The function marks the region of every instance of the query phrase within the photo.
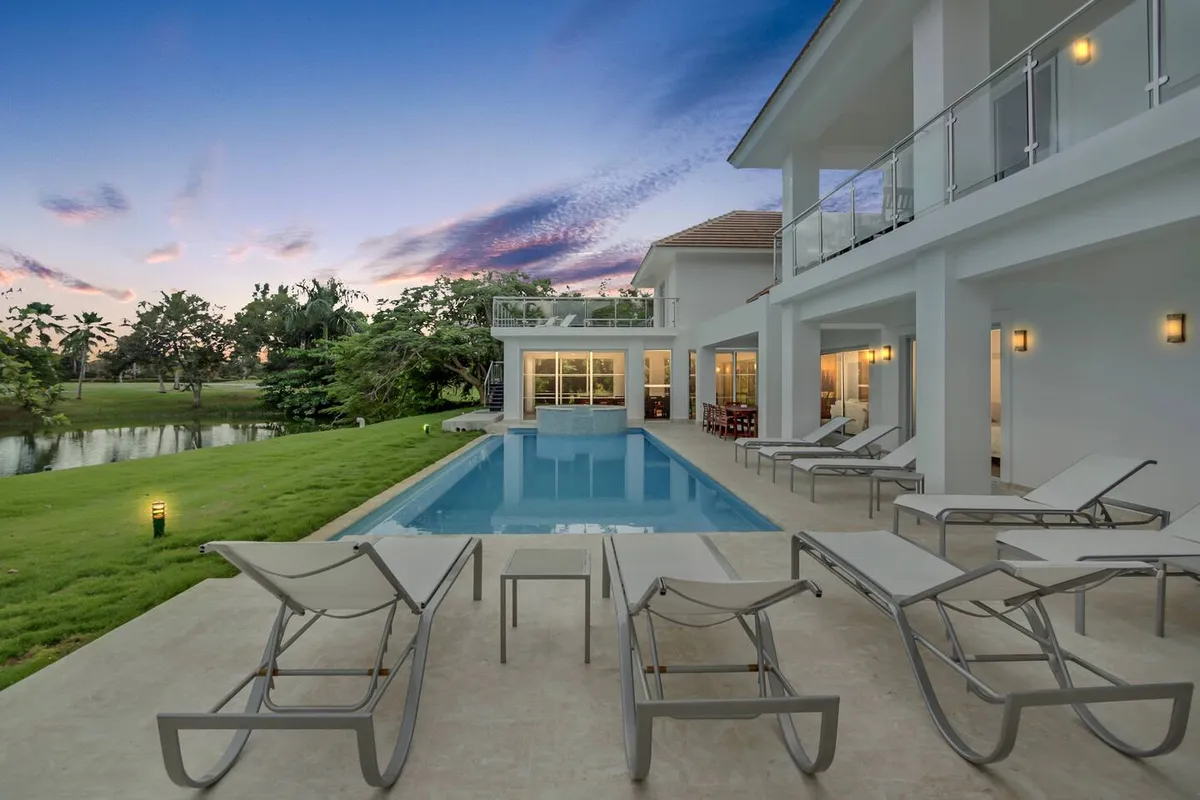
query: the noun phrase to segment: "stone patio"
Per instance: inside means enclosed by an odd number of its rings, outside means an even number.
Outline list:
[[[955,756],[931,725],[891,622],[820,567],[802,561],[803,573],[826,589],[822,599],[802,595],[771,614],[785,671],[801,691],[842,695],[839,747],[831,770],[811,779],[800,776],[785,753],[773,720],[656,723],[654,761],[649,780],[637,786],[626,777],[621,732],[612,605],[599,597],[600,536],[484,538],[484,601],[471,602],[469,571],[461,577],[437,615],[416,741],[406,769],[390,795],[408,798],[851,798],[858,800],[905,798],[1167,798],[1200,796],[1200,730],[1193,730],[1178,752],[1142,763],[1123,758],[1091,736],[1067,709],[1029,711],[1012,757],[997,766],[978,770]],[[270,596],[244,578],[207,581],[0,694],[0,798],[162,800],[198,794],[172,786],[162,769],[154,717],[161,710],[204,710],[258,659],[275,608]],[[1070,600],[1057,597],[1051,605],[1064,646],[1132,681],[1200,680],[1200,586],[1184,580],[1172,581],[1165,640],[1152,635],[1153,581],[1124,579],[1091,593],[1088,638],[1072,633]],[[237,767],[206,796],[223,798],[369,798],[377,795],[359,774],[349,733],[282,733],[256,732]],[[815,504],[733,462],[733,446],[683,425],[658,424],[651,429],[696,464],[788,531],[886,528],[891,509],[868,521],[865,481],[826,481]],[[529,545],[591,548],[594,572],[592,664],[582,664],[582,592],[575,583],[529,582],[521,586],[521,624],[508,638],[508,664],[499,664],[498,574],[513,549]],[[779,577],[788,574],[788,532],[719,534],[713,538],[744,577]],[[317,626],[297,658],[311,663],[366,666],[376,635],[369,625]],[[664,660],[751,660],[752,652],[739,631],[726,627],[698,632],[666,629]],[[990,739],[999,713],[981,706],[945,668],[931,668],[954,721]],[[993,530],[957,529],[951,531],[950,554],[958,562],[974,566],[994,558]],[[1100,713],[1124,732],[1156,740],[1166,720],[1165,706]],[[1044,666],[995,665],[982,674],[1006,689],[1050,685]],[[667,691],[753,692],[754,678],[715,679],[675,677]],[[396,684],[382,707],[381,745],[389,748],[404,690]],[[1011,638],[989,625],[962,624],[967,645],[1001,646]],[[288,696],[333,701],[359,688],[298,683]],[[196,768],[216,757],[221,742],[204,734],[183,740]],[[930,545],[932,529],[908,524],[904,531]],[[920,628],[937,634],[936,617],[918,615]]]

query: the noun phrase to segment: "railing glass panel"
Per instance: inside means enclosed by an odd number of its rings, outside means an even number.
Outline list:
[[[793,273],[797,274],[819,263],[821,259],[821,244],[820,213],[814,213],[798,221],[790,231],[790,240],[792,244],[791,253],[793,260]]]
[[[1168,100],[1200,85],[1200,3],[1195,0],[1162,0],[1160,24],[1161,36],[1161,55],[1162,73],[1167,79],[1161,86],[1162,100]]]
[[[875,236],[884,230],[891,227],[890,208],[884,201],[885,191],[890,193],[891,181],[891,159],[888,155],[869,167],[852,180],[854,199],[854,237],[857,244]]]
[[[853,209],[851,184],[847,184],[830,193],[821,203],[819,224],[821,231],[822,254],[824,258],[830,258],[851,247],[853,240]]]

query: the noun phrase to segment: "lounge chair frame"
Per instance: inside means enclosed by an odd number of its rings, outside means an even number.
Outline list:
[[[864,462],[874,462],[854,465],[845,462],[855,460],[852,456],[845,459],[817,459],[813,464],[805,464],[805,469],[796,465],[800,462],[813,459],[796,459],[790,462],[790,491],[794,492],[797,472],[805,472],[809,475],[810,493],[810,502],[816,503],[815,490],[818,476],[856,478],[868,478],[873,474],[879,472],[910,472],[908,467],[916,461],[915,455],[903,462],[890,460],[892,452],[875,459],[860,459]],[[923,478],[914,480],[918,493],[923,489]],[[910,453],[914,446],[911,441],[900,446],[909,447]],[[869,498],[868,507],[871,510],[873,498]],[[873,495],[873,489],[868,492]]]
[[[791,539],[791,575],[799,576],[799,553],[805,552],[891,619],[897,626],[924,703],[938,731],[957,754],[969,762],[980,766],[998,762],[1010,755],[1017,738],[1022,712],[1029,708],[1069,705],[1088,729],[1109,747],[1132,758],[1146,758],[1173,752],[1184,739],[1194,685],[1186,683],[1131,684],[1061,647],[1041,597],[1060,592],[1085,590],[1108,580],[1114,573],[1099,579],[1088,576],[1044,588],[1029,581],[1030,593],[1005,602],[1003,610],[977,600],[966,601],[976,610],[969,610],[941,599],[940,594],[995,572],[1004,572],[1023,581],[1006,562],[994,562],[911,596],[897,598],[865,574],[803,532]],[[922,654],[922,648],[965,680],[969,691],[986,703],[1003,706],[999,735],[989,749],[976,749],[963,738],[947,717],[930,679]],[[1161,742],[1150,747],[1139,747],[1120,738],[1094,716],[1087,704],[1167,699],[1173,704],[1168,729]],[[949,612],[970,616],[994,618],[1035,642],[1038,653],[967,653],[961,644]],[[1002,693],[989,686],[971,668],[978,663],[1044,662],[1057,682],[1058,688]],[[934,602],[951,647],[948,653],[911,627],[906,609],[922,601]],[[1076,687],[1069,667],[1073,664],[1104,680],[1108,686]],[[1023,612],[1027,626],[1008,618],[1017,608]]]
[[[651,611],[646,604],[655,593],[668,591],[663,585],[651,587],[646,596],[637,598],[639,614],[630,613],[631,598],[627,595],[611,537],[605,537],[601,597],[613,597],[616,618],[622,701],[623,730],[628,770],[633,780],[644,780],[651,766],[653,723],[658,716],[679,719],[753,719],[765,714],[776,714],[787,751],[799,769],[808,776],[829,768],[835,752],[840,702],[838,696],[801,696],[781,672],[773,632],[764,608],[783,599],[808,591],[820,598],[821,589],[809,580],[752,608],[724,609],[740,626],[755,649],[756,661],[749,664],[662,664]],[[758,696],[751,698],[702,698],[666,699],[662,676],[668,673],[750,673],[758,676]],[[820,715],[819,741],[815,759],[808,756],[790,714],[815,713]],[[651,658],[647,665],[633,619],[645,610]],[[707,536],[700,536],[732,580],[738,579],[737,573]]]
[[[893,504],[893,533],[899,535],[901,510],[917,518],[918,522],[923,519],[934,523],[938,530],[938,555],[945,557],[947,548],[947,528],[953,526],[977,526],[1015,528],[1021,527],[1058,528],[1084,527],[1099,528],[1145,527],[1156,522],[1159,530],[1169,522],[1169,511],[1115,499],[1099,497],[1089,506],[1073,511],[1057,509],[1019,511],[982,508],[961,508],[947,509],[936,515],[927,514]],[[1110,512],[1118,509],[1133,515],[1130,519],[1118,519]]]
[[[899,426],[892,426],[886,429],[878,425],[879,429],[874,437],[855,450],[844,449],[844,445],[868,432],[864,431],[835,446],[826,449],[814,444],[810,452],[795,452],[805,447],[790,448],[794,452],[772,453],[768,454],[772,467],[772,483],[776,482],[778,464],[782,461],[790,461],[800,458],[851,458],[858,457],[878,459],[882,456],[884,451],[877,443],[892,432],[898,430]],[[753,451],[757,454],[756,474],[760,474],[764,455],[762,451],[770,448],[759,448]],[[751,451],[747,450],[747,460]]]
[[[398,592],[394,600],[376,608],[341,615],[304,607],[276,588],[270,576],[228,552],[222,553],[250,577],[280,599],[280,605],[259,664],[206,713],[161,713],[156,717],[166,772],[174,784],[204,790],[219,781],[236,763],[254,730],[349,730],[355,734],[360,768],[365,781],[373,787],[387,788],[396,782],[405,764],[413,740],[434,615],[468,560],[474,558],[473,592],[476,602],[482,599],[482,541],[477,537],[471,537],[427,603],[421,606],[397,580],[370,542],[357,544],[353,556],[311,572],[280,577],[305,578],[332,570],[358,558],[370,558]],[[378,645],[370,668],[280,669],[278,658],[320,619],[353,619],[381,613],[385,616]],[[367,690],[357,702],[340,705],[288,705],[271,699],[277,677],[367,677]],[[407,659],[410,671],[399,735],[389,761],[381,768],[378,760],[373,716],[377,706]],[[235,732],[225,751],[212,768],[196,778],[187,771],[181,754],[180,732],[184,730],[226,730]],[[396,613],[402,603],[418,618],[417,630],[390,666],[384,666]],[[247,685],[251,688],[242,713],[222,712]],[[311,618],[289,636],[288,627],[293,618],[311,613]]]
[[[738,450],[744,450],[746,454],[742,461],[744,467],[748,469],[749,451],[764,447],[793,445],[798,446],[817,446],[824,440],[841,428],[852,421],[850,417],[840,416],[832,419],[810,433],[806,436],[790,439],[761,437],[735,440],[734,456],[736,464],[738,460]]]

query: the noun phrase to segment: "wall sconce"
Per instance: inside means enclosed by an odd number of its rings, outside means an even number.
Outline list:
[[[871,349],[867,351],[867,363],[872,365],[876,363],[877,359],[877,353],[875,349]]]
[[[884,345],[882,348],[882,362],[890,362],[892,359],[893,350],[892,346],[888,345]]]
[[[1094,53],[1093,44],[1091,38],[1085,36],[1074,41],[1071,46],[1071,54],[1076,65],[1084,65],[1088,63],[1092,60]]]
[[[164,501],[156,501],[151,504],[151,511],[153,531],[153,538],[161,538],[165,533],[165,527],[166,505]]]
[[[1028,331],[1025,329],[1018,329],[1013,331],[1013,349],[1017,352],[1026,352],[1028,349]]]
[[[1182,343],[1186,341],[1186,315],[1182,313],[1168,314],[1166,318],[1166,341],[1169,343]]]

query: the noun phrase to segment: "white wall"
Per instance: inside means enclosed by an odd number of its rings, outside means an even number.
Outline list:
[[[1068,45],[1056,58],[1058,102],[1058,149],[1065,149],[1149,109],[1149,93],[1145,90],[1149,80],[1147,23],[1144,2],[1132,2],[1089,33],[1093,48],[1093,58],[1085,64],[1076,64]]]
[[[1034,486],[1089,452],[1157,458],[1158,462],[1113,495],[1181,513],[1200,501],[1200,344],[1200,224],[1189,231],[1106,250],[1034,273],[1036,279],[1013,279],[993,288],[993,308],[1007,305],[1012,328],[1029,330],[1029,352],[1012,354],[1011,376],[1005,390],[1005,402],[1011,405],[1011,480],[1019,485]],[[1165,343],[1165,314],[1179,312],[1188,314],[1188,341],[1179,345]],[[1005,330],[1001,345],[1011,347],[1010,331]]]
[[[748,252],[744,255],[736,254],[715,259],[711,258],[700,259],[683,254],[677,255],[668,280],[668,288],[678,298],[677,325],[681,328],[690,328],[700,325],[730,310],[746,304],[747,299],[773,282],[773,266],[771,253]]]

